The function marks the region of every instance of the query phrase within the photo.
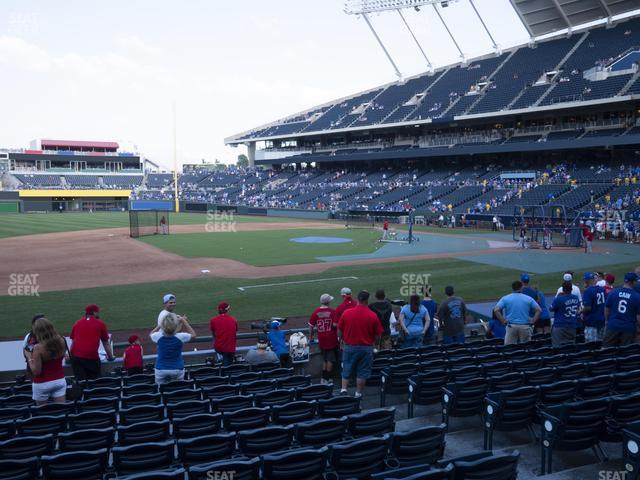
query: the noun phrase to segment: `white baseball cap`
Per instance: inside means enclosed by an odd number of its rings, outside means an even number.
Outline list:
[[[351,295],[352,293],[350,288],[346,287],[345,287],[341,289],[340,294],[343,295]]]
[[[565,273],[563,276],[563,281],[567,282],[571,282],[573,279],[572,275],[568,273]]]
[[[327,293],[323,294],[322,294],[320,298],[320,302],[321,304],[326,305],[333,301],[334,297]]]

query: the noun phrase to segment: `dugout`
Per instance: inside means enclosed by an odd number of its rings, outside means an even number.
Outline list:
[[[67,190],[46,189],[42,190],[22,190],[18,192],[23,212],[67,212],[124,211],[128,209],[128,202],[131,190]]]

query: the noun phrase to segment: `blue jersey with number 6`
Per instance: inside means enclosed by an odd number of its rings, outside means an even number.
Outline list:
[[[640,294],[629,288],[622,287],[611,291],[607,297],[606,306],[609,310],[607,329],[620,332],[636,332],[636,318],[640,310]]]
[[[553,302],[550,310],[554,312],[554,318],[553,327],[564,328],[577,328],[578,321],[577,317],[580,306],[580,300],[576,295],[570,294],[563,294],[556,297]]]
[[[604,287],[594,285],[587,288],[583,294],[583,303],[584,307],[588,306],[591,308],[590,312],[584,314],[585,327],[603,328],[605,322],[604,317],[604,312],[606,296]]]

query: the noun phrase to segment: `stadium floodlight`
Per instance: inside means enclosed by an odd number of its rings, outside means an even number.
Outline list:
[[[348,14],[358,15],[386,11],[412,8],[418,10],[421,6],[430,5],[440,5],[444,7],[459,0],[346,0],[344,11]]]

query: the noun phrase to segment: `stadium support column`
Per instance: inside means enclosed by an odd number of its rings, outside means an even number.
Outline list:
[[[256,143],[257,142],[249,142],[245,144],[247,147],[247,154],[249,165],[249,167],[254,167],[255,165]]]
[[[463,62],[466,62],[466,58],[459,45],[448,26],[437,7],[435,3],[432,5],[437,15],[442,23],[444,27],[458,51]]]
[[[397,12],[401,18],[405,26],[411,35],[413,39],[426,61],[428,70],[432,72],[433,71],[433,67],[430,61],[422,47],[422,46],[414,34],[413,30],[410,27],[400,9],[397,9]]]
[[[402,75],[393,59],[371,23],[368,17],[367,13],[361,13],[362,17],[365,21],[379,44],[395,71],[396,75],[401,81]]]
[[[490,31],[484,21],[482,17],[476,7],[474,0],[468,0],[471,5],[475,13],[483,27],[485,31],[489,37],[497,54],[499,54],[499,48]]]

